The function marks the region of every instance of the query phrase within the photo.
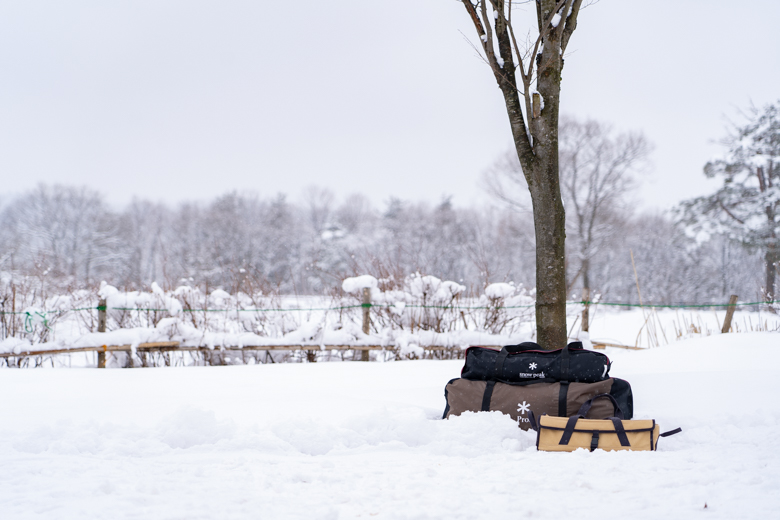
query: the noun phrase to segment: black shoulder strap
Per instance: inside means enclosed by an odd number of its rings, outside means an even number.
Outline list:
[[[568,344],[561,350],[560,359],[560,365],[561,375],[560,373],[561,380],[570,381],[569,373],[570,355],[569,346]]]
[[[567,402],[569,385],[569,381],[561,381],[560,386],[558,400],[558,416],[563,417],[567,417]]]
[[[624,419],[624,415],[619,405],[614,397],[610,394],[605,393],[603,394],[599,394],[586,401],[579,409],[578,414],[584,417],[587,415],[596,399],[604,398],[608,399],[612,402],[614,409],[614,416],[619,419]]]
[[[481,411],[490,411],[490,405],[492,397],[493,390],[496,383],[496,381],[487,381],[485,389],[483,396]]]
[[[536,418],[532,410],[529,409],[528,414],[528,416],[531,428],[535,431],[538,431],[539,426],[538,425]]]
[[[673,435],[681,432],[683,430],[682,429],[678,427],[678,428],[660,434],[660,437],[665,437]]]
[[[493,373],[491,379],[497,380],[502,379],[503,371],[503,366],[505,361],[509,354],[509,350],[505,347],[498,353],[495,363]]]
[[[630,446],[630,442],[629,442],[623,425],[621,420],[616,417],[612,417],[611,419],[613,423],[617,436],[620,442],[621,446]]]
[[[561,438],[558,445],[568,445],[575,428],[576,424],[578,420],[581,416],[576,415],[569,418],[565,427]]]

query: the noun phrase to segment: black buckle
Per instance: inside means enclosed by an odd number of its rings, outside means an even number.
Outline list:
[[[599,433],[600,432],[597,431],[593,432],[590,449],[591,452],[595,450],[598,446],[599,438]]]

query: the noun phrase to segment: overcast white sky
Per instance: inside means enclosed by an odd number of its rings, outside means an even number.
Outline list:
[[[111,203],[124,204],[134,196],[172,202],[187,199],[205,199],[232,190],[251,190],[267,196],[283,191],[295,198],[307,184],[327,186],[340,196],[361,191],[380,204],[391,196],[436,201],[449,194],[457,205],[471,205],[487,198],[479,186],[480,173],[511,143],[502,99],[491,74],[462,36],[476,40],[464,7],[454,0],[422,0],[402,3],[383,0],[210,1],[0,1],[0,9],[0,195],[17,194],[42,182],[88,185],[104,193]],[[701,167],[719,148],[710,142],[723,136],[724,118],[753,103],[760,105],[780,99],[780,2],[774,0],[603,0],[583,11],[563,70],[562,111],[576,116],[597,118],[623,129],[643,130],[655,145],[653,168],[640,194],[649,207],[665,207],[706,190]]]

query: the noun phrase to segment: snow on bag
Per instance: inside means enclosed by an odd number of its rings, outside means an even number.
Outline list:
[[[498,381],[506,383],[517,383],[533,381],[555,382],[562,381],[593,383],[609,379],[610,359],[604,354],[584,349],[581,342],[571,342],[562,349],[547,351],[534,342],[525,342],[518,345],[505,346],[500,351],[482,347],[471,347],[466,351],[465,362],[461,375],[464,379],[484,381]]]
[[[569,417],[556,417],[545,414],[541,415],[537,421],[533,412],[529,410],[529,421],[531,426],[537,433],[536,447],[541,451],[562,451],[569,452],[581,448],[590,450],[601,449],[607,451],[656,451],[659,438],[669,436],[681,432],[681,427],[661,434],[660,427],[654,420],[627,420],[618,403],[612,395],[605,393],[594,396],[583,403],[576,415]],[[590,411],[595,416],[599,401],[609,400],[614,408],[614,416],[608,417],[602,420],[585,418]]]

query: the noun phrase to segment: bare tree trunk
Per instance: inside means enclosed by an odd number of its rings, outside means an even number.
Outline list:
[[[529,147],[520,101],[516,88],[504,80],[499,82],[505,101],[516,148],[528,185],[532,201],[536,244],[536,288],[537,292],[536,311],[537,341],[545,349],[562,348],[566,343],[565,232],[565,214],[561,196],[558,172],[558,124],[557,103],[561,73],[557,73],[558,84],[551,78],[540,91],[550,94],[550,105],[546,105],[539,118],[532,119],[531,124],[547,139],[536,139],[533,148]]]
[[[770,246],[765,253],[765,301],[769,302],[774,300],[775,294],[774,288],[775,286],[775,280],[777,255],[774,249]]]
[[[528,183],[532,199],[536,234],[536,268],[537,296],[536,313],[538,342],[546,348],[553,349],[565,347],[567,338],[566,324],[565,215],[560,189],[559,172],[558,126],[559,116],[560,84],[563,61],[561,53],[561,32],[555,30],[549,33],[539,56],[540,62],[537,84],[539,92],[545,102],[540,117],[530,119],[531,132],[534,137],[533,150],[537,160],[530,173],[533,181]],[[539,2],[541,19],[549,19],[557,5],[555,1]]]
[[[486,60],[489,64],[504,98],[515,147],[532,200],[536,240],[536,287],[537,293],[536,312],[537,340],[544,349],[563,348],[566,343],[565,224],[565,216],[560,189],[558,161],[558,132],[560,85],[564,51],[577,23],[581,0],[540,0],[536,2],[539,35],[532,49],[522,51],[518,46],[511,22],[512,4],[503,0],[484,0],[475,4],[470,0],[464,0],[464,4],[481,40]],[[524,118],[521,94],[523,99],[528,119]]]
[[[545,168],[541,176],[547,182],[540,182],[541,189],[531,190],[535,225],[536,245],[536,280],[537,292],[536,311],[537,337],[539,344],[548,349],[562,348],[566,343],[566,313],[565,252],[564,244],[565,238],[565,214],[558,187],[556,159],[554,176],[551,167]],[[557,159],[557,139],[554,153]]]
[[[583,332],[589,332],[589,308],[590,294],[589,265],[589,259],[585,259],[582,263],[583,285],[583,290],[582,292],[584,304],[581,321],[581,327]]]
[[[590,265],[590,260],[591,259],[587,258],[582,261],[583,288],[590,291],[590,280],[589,271]]]

